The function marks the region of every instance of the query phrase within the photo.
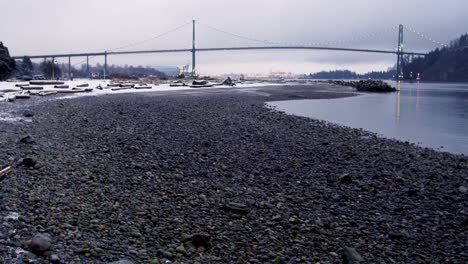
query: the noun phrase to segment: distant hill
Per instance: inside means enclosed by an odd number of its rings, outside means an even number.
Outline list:
[[[393,78],[395,72],[394,70],[389,71],[375,72],[371,72],[363,74],[358,74],[358,73],[347,70],[337,70],[333,71],[323,71],[306,75],[305,78],[314,79],[345,79],[349,80],[356,79],[366,79],[370,78],[375,79],[389,79]]]
[[[410,79],[412,74],[412,78],[416,78],[417,73],[421,73],[421,80],[440,82],[468,82],[468,34],[466,34],[451,42],[449,46],[431,51],[427,56],[414,59],[404,65],[404,75],[405,79]]]

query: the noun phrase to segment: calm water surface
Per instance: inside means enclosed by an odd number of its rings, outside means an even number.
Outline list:
[[[349,98],[317,100],[299,100],[274,102],[268,103],[288,113],[301,116],[316,118],[351,127],[360,128],[380,134],[386,137],[412,142],[424,147],[430,147],[442,151],[468,155],[468,84],[405,83],[401,83],[400,92],[388,94],[367,94]],[[390,83],[396,87],[398,83]]]

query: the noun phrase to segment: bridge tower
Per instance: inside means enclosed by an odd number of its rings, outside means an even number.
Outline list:
[[[403,40],[403,34],[404,26],[400,24],[399,27],[398,39],[397,58],[397,71],[396,76],[397,80],[403,79],[403,51],[404,47]]]
[[[196,57],[195,40],[195,20],[193,20],[193,30],[192,47],[192,77],[194,78],[196,74]]]

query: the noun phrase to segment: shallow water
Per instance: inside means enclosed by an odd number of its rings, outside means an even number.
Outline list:
[[[442,151],[468,155],[468,84],[402,83],[400,87],[400,92],[388,94],[366,94],[354,97],[337,99],[317,100],[300,100],[271,102],[270,105],[291,114],[319,119],[355,128],[360,128],[383,135],[383,136],[416,143],[424,147],[430,147]],[[393,83],[396,87],[399,84]]]

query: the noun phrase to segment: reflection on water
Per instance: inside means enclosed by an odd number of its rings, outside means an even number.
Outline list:
[[[273,102],[269,104],[292,114],[310,117],[325,120],[339,124],[375,132],[384,136],[417,143],[421,145],[455,153],[468,155],[468,84],[430,84],[416,82],[418,83],[392,83],[395,87],[399,88],[399,92],[388,94],[366,94],[355,97],[337,99],[315,100],[302,100]]]

